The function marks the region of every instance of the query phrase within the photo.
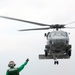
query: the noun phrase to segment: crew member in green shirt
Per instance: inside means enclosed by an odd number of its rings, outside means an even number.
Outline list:
[[[28,63],[29,59],[25,59],[27,60],[20,66],[21,67],[15,68],[16,65],[14,61],[10,61],[8,65],[8,67],[9,67],[11,68],[6,71],[6,75],[19,75],[19,74],[24,68],[27,63]]]

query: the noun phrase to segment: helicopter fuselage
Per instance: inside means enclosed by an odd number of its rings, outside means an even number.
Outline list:
[[[45,53],[45,55],[39,55],[39,58],[42,59],[46,58],[47,59],[52,59],[56,60],[57,59],[61,59],[65,58],[66,59],[70,58],[71,54],[71,45],[69,43],[69,38],[68,33],[64,31],[60,31],[56,30],[56,31],[49,32],[46,34],[45,32],[46,39],[47,37],[47,43],[45,47],[45,51],[44,49]]]
[[[67,32],[61,31],[53,31],[49,33],[47,37],[47,47],[48,45],[51,52],[56,52],[65,51],[66,48],[69,44],[69,37]]]

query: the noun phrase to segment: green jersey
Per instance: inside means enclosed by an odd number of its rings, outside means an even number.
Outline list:
[[[6,75],[19,75],[19,72],[23,70],[24,66],[29,62],[24,62],[20,67],[16,68],[9,69],[6,71]]]

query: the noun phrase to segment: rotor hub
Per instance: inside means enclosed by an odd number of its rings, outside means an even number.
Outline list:
[[[65,28],[65,25],[64,25],[54,24],[56,25],[51,25],[50,28],[52,29],[56,29],[57,30],[63,28]]]

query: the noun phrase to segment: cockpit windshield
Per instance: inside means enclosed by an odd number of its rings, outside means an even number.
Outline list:
[[[51,32],[50,36],[52,37],[56,36],[60,36],[67,37],[67,33],[62,31],[54,31],[56,32]]]

